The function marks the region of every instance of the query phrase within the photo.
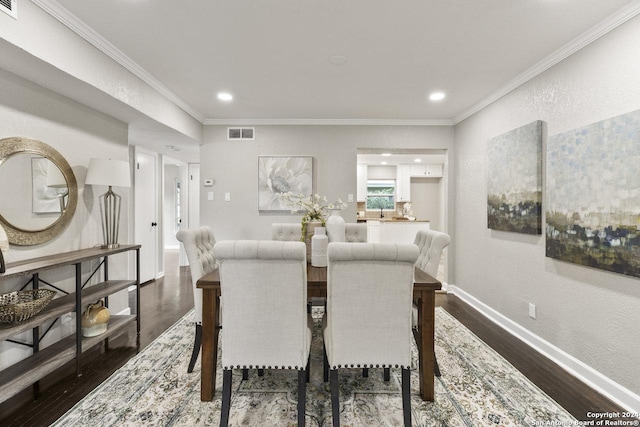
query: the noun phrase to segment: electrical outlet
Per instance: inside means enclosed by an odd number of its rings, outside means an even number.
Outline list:
[[[529,317],[533,319],[536,319],[536,305],[532,303],[529,303]]]

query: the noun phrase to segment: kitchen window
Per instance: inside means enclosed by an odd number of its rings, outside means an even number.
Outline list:
[[[395,210],[395,180],[367,180],[367,193],[366,206],[367,210]]]

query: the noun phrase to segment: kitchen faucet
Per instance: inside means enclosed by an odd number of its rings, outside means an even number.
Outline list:
[[[383,212],[383,208],[380,208],[380,218],[384,218]]]

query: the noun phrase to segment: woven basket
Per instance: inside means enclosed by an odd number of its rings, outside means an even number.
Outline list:
[[[36,289],[38,290],[16,291],[0,295],[0,323],[17,323],[30,318],[39,312],[50,303],[57,292],[45,289]]]

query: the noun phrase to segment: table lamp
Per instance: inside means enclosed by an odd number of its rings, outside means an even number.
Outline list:
[[[4,273],[6,270],[5,263],[3,255],[3,252],[7,252],[9,249],[9,244],[8,237],[2,225],[0,225],[0,273]]]
[[[90,158],[85,184],[94,185],[101,185],[108,186],[108,191],[100,197],[101,202],[100,206],[103,230],[103,236],[105,243],[102,248],[118,248],[119,221],[121,204],[121,197],[112,191],[112,186],[131,187],[129,164],[127,161],[94,158]]]
[[[66,206],[66,200],[65,200],[68,195],[68,187],[66,179],[57,165],[50,161],[48,161],[47,166],[47,170],[46,185],[47,187],[56,189],[56,192],[58,196],[60,205],[60,212],[62,213]]]

